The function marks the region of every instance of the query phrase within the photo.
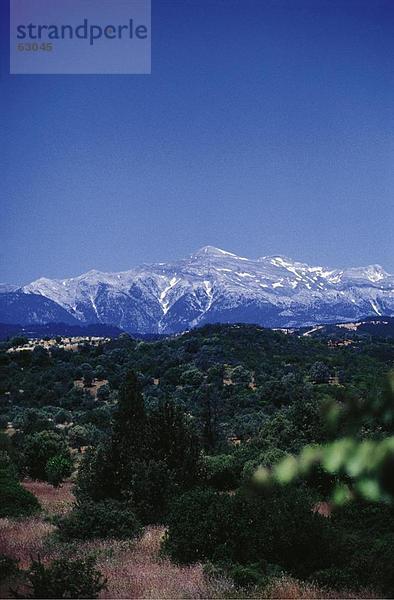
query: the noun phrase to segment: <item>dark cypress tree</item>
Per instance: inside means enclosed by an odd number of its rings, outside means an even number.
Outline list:
[[[146,430],[147,420],[143,397],[135,373],[129,372],[119,392],[118,408],[114,415],[112,436],[109,444],[93,449],[85,455],[79,470],[77,486],[77,497],[79,501],[89,498],[95,501],[111,498],[120,500],[129,498],[132,486],[135,479],[136,466],[145,459],[146,447]]]
[[[113,420],[113,432],[108,450],[103,448],[94,451],[89,461],[86,457],[81,466],[78,485],[78,499],[82,501],[89,497],[95,501],[104,499],[108,497],[123,501],[134,510],[143,523],[165,522],[169,500],[181,489],[188,489],[197,483],[200,478],[200,451],[198,438],[188,419],[180,408],[167,401],[163,402],[154,410],[147,414],[140,386],[134,373],[129,373],[120,389],[118,407]]]
[[[146,457],[147,447],[146,441],[147,423],[147,416],[145,410],[144,402],[139,383],[134,373],[129,372],[124,383],[121,387],[119,393],[118,408],[114,416],[113,427],[111,455],[115,470],[118,477],[118,482],[122,489],[126,488],[130,479],[130,473],[134,461],[142,460]]]
[[[173,475],[173,480],[182,487],[190,487],[198,481],[200,470],[200,450],[198,438],[183,411],[172,402],[164,401],[159,405],[158,409],[151,414],[149,420],[149,435],[151,456],[154,461],[164,461],[168,469]]]

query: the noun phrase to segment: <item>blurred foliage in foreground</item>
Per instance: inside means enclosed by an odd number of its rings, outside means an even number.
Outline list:
[[[366,401],[343,404],[332,401],[327,401],[326,412],[326,426],[332,433],[333,440],[323,445],[305,445],[297,455],[288,455],[270,469],[260,466],[255,473],[254,478],[256,483],[267,486],[277,483],[285,485],[300,479],[310,479],[322,473],[331,477],[332,485],[331,501],[337,506],[357,498],[369,501],[394,502],[394,436],[381,433],[375,429],[372,435],[368,428],[371,423],[382,425],[382,430],[392,432],[394,423],[394,371],[388,377],[387,386],[377,396]],[[344,431],[344,423],[348,435],[339,437],[338,433]]]

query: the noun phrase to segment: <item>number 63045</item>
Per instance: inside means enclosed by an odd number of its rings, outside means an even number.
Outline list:
[[[49,42],[47,43],[19,43],[17,46],[17,50],[21,52],[26,51],[35,51],[33,52],[40,51],[52,51],[53,49],[53,44]]]

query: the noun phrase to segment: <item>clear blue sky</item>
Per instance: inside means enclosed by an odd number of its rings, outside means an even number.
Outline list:
[[[390,0],[152,0],[152,76],[9,76],[7,0],[1,0],[0,113],[1,225],[0,282],[25,283],[40,276],[59,277],[76,275],[89,269],[122,270],[140,263],[181,258],[207,243],[250,257],[281,253],[314,264],[337,266],[378,263],[394,273],[393,233],[394,97],[394,2]]]

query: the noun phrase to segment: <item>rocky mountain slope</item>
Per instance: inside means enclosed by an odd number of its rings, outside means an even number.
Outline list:
[[[7,324],[28,324],[32,323],[43,324],[53,322],[61,322],[70,325],[76,325],[81,324],[70,313],[61,306],[50,299],[38,294],[27,294],[20,290],[18,291],[0,293],[0,323]]]

